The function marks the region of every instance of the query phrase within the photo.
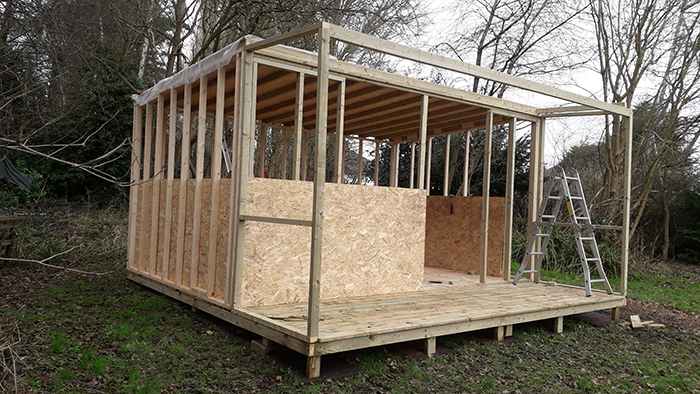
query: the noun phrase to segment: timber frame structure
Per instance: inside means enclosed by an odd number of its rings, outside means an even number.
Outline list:
[[[263,347],[275,342],[307,356],[307,376],[318,377],[321,355],[399,342],[425,340],[426,353],[435,353],[436,337],[492,327],[498,340],[511,334],[513,324],[554,318],[556,331],[561,332],[563,316],[624,306],[627,287],[632,141],[632,110],[391,42],[323,22],[269,39],[244,38],[135,97],[129,226],[128,278],[262,336]],[[545,120],[551,116],[621,116],[626,129],[623,217],[619,226],[606,226],[621,233],[622,251],[621,282],[617,294],[594,291],[592,297],[584,297],[582,288],[525,280],[513,287],[510,270],[516,121],[531,123],[529,219],[533,223],[542,194]],[[431,137],[453,133],[484,128],[485,132],[483,195],[478,197],[460,196],[476,213],[475,234],[459,236],[468,239],[478,277],[470,286],[424,286],[423,267],[430,255],[426,227],[426,189],[430,188]],[[553,108],[539,108],[425,82],[329,58],[331,40],[478,78],[487,79],[565,101],[565,105]],[[362,144],[391,145],[389,187],[347,185],[345,170],[346,143],[335,143],[332,183],[326,180],[327,135],[338,141],[358,140],[358,174],[363,167]],[[491,138],[494,125],[507,125],[509,130],[506,192],[496,210],[490,189]],[[400,143],[411,143],[411,187],[398,188],[398,148]],[[266,159],[265,137],[276,129],[282,140],[275,169]],[[318,36],[318,54],[280,45],[310,35]],[[313,137],[313,168],[306,168],[309,137]],[[381,254],[383,244],[391,245],[399,260]],[[500,226],[493,219],[499,210],[503,216]],[[418,218],[413,222],[404,222],[404,215]],[[378,186],[377,160],[373,185]],[[280,255],[293,252],[294,260]],[[497,247],[488,247],[495,237]],[[304,182],[311,173],[314,181]]]

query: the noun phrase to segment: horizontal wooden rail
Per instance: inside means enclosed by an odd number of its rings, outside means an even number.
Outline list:
[[[622,230],[622,226],[612,225],[596,225],[594,224],[595,229],[598,230]],[[572,227],[572,223],[553,223],[553,226],[560,227]]]
[[[288,225],[300,226],[311,227],[313,222],[310,220],[292,219],[261,216],[249,215],[240,215],[239,218],[240,221],[253,221],[270,223]]]

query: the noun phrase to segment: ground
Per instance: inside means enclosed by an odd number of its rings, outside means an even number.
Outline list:
[[[257,356],[250,349],[251,334],[198,312],[194,314],[189,307],[124,279],[126,222],[122,209],[88,209],[52,203],[31,214],[21,229],[17,253],[39,260],[79,245],[73,252],[54,258],[48,263],[106,275],[89,275],[50,268],[27,262],[0,262],[0,346],[8,348],[0,355],[0,361],[16,365],[16,375],[0,372],[0,385],[6,390],[24,392],[128,393],[211,392],[329,392],[346,393],[483,392],[501,393],[570,392],[700,392],[700,267],[676,262],[649,262],[632,264],[629,305],[621,311],[624,318],[637,313],[642,319],[667,324],[665,329],[634,329],[613,323],[599,327],[573,319],[565,319],[566,332],[552,335],[547,324],[516,326],[513,334],[520,340],[498,343],[484,341],[476,334],[438,338],[440,353],[431,358],[419,357],[403,348],[383,347],[339,354],[340,373],[310,381],[299,375],[305,358],[279,350],[274,358]]]

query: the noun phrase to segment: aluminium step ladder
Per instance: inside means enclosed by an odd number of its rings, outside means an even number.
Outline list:
[[[512,284],[517,285],[523,274],[534,273],[534,283],[539,283],[540,269],[544,256],[554,225],[558,224],[557,217],[562,204],[565,200],[568,211],[570,226],[574,234],[583,270],[586,297],[591,296],[591,284],[602,282],[608,294],[612,294],[613,290],[604,271],[597,244],[594,234],[595,227],[591,222],[578,172],[574,169],[569,169],[567,174],[562,167],[557,166],[552,169],[552,173],[544,188],[543,199],[539,207],[536,219],[532,224],[531,233],[528,239],[526,252]],[[590,263],[594,263],[599,277],[591,280]],[[534,256],[534,269],[525,269],[533,256]],[[538,240],[542,240],[539,251],[534,251]],[[574,195],[570,187],[570,182],[573,186]]]

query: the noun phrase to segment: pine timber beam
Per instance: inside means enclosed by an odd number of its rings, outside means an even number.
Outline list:
[[[515,161],[515,144],[516,118],[512,118],[509,125],[508,134],[507,163],[506,185],[505,198],[505,213],[504,236],[503,271],[503,277],[505,281],[510,281],[510,270],[512,250],[513,205],[514,191]]]
[[[482,217],[480,266],[480,283],[486,283],[488,264],[488,247],[489,225],[489,207],[490,187],[491,175],[490,177],[491,167],[491,154],[493,126],[493,113],[489,110],[486,116],[486,122],[484,142],[483,189],[482,190]]]
[[[132,141],[131,170],[130,179],[131,183],[130,188],[130,198],[129,221],[128,225],[129,231],[128,265],[133,268],[138,267],[138,262],[135,261],[136,246],[136,227],[138,216],[138,208],[139,190],[143,188],[140,186],[141,174],[141,157],[143,126],[143,108],[135,102],[133,104],[133,118]]]
[[[381,39],[362,33],[357,32],[335,25],[330,25],[331,37],[340,41],[382,53],[464,74],[497,82],[529,91],[587,106],[623,116],[630,116],[632,111],[610,103],[601,102],[594,99],[517,77],[504,73],[465,63],[452,59]]]

